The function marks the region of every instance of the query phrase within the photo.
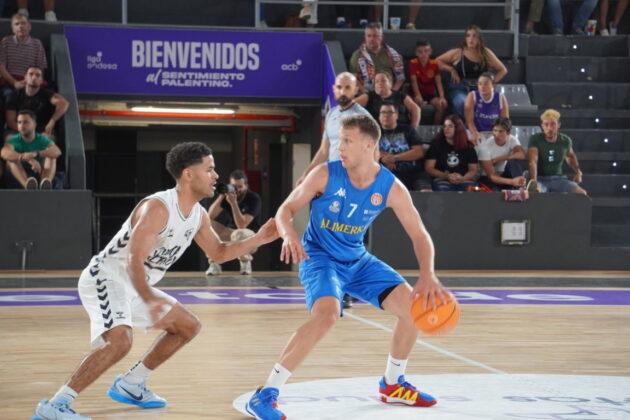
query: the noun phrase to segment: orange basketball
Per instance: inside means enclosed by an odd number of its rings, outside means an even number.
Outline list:
[[[423,311],[423,296],[418,296],[411,305],[411,315],[416,327],[421,331],[428,335],[446,334],[456,326],[460,317],[460,309],[459,304],[456,299],[450,297],[446,303],[442,303],[438,298],[436,308],[432,309],[430,303],[427,305],[427,309]]]

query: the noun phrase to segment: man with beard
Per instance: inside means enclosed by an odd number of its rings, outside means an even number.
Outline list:
[[[5,134],[5,138],[10,137],[17,134],[17,113],[22,110],[27,109],[32,111],[36,114],[37,122],[36,132],[44,134],[48,138],[55,140],[54,129],[56,122],[60,120],[66,112],[69,106],[68,102],[63,96],[50,90],[42,87],[43,77],[43,73],[42,69],[36,66],[31,66],[27,69],[24,80],[26,84],[24,88],[18,89],[11,93],[7,100],[5,115],[6,115],[7,132]]]
[[[318,165],[326,161],[332,161],[339,160],[339,151],[338,151],[340,131],[340,123],[342,118],[363,114],[370,115],[369,112],[355,102],[354,99],[358,91],[358,83],[356,77],[352,74],[348,72],[342,72],[336,77],[334,86],[332,86],[335,99],[338,105],[330,109],[325,118],[325,127],[320,146],[318,150],[307,168],[297,181],[295,185],[300,185],[304,180],[309,172]]]
[[[262,205],[260,195],[248,189],[248,178],[243,170],[235,170],[230,175],[230,183],[224,186],[225,190],[218,189],[220,193],[208,209],[208,213],[213,228],[223,241],[238,241],[253,236],[259,227],[258,219],[260,215]],[[240,274],[250,275],[252,271],[251,264],[253,251],[238,257],[240,264]],[[209,267],[205,274],[210,275],[216,275],[221,274],[221,266],[209,257]]]

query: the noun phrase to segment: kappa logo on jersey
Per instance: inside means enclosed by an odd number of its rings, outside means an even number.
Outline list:
[[[166,236],[170,238],[174,236],[174,230],[175,229],[171,228],[169,229],[168,230]]]
[[[339,196],[345,198],[346,196],[346,190],[343,188],[339,188],[339,190],[333,194],[336,196]]]
[[[333,202],[332,202],[328,209],[332,212],[334,213],[338,213],[340,210],[340,203],[339,201],[335,201]]]
[[[379,193],[373,193],[370,200],[373,205],[377,206],[381,204],[383,200],[383,198],[381,194]]]

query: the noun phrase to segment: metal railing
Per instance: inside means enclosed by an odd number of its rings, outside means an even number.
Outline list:
[[[389,19],[389,6],[405,6],[407,7],[417,5],[423,7],[482,7],[501,8],[510,7],[508,2],[451,2],[447,3],[441,2],[428,2],[416,3],[384,0],[380,1],[350,1],[316,0],[308,3],[316,7],[320,5],[371,6],[383,6],[382,19],[382,27],[387,31]],[[519,32],[520,0],[511,0],[511,26],[509,30],[513,37],[512,61],[518,62],[519,42]],[[261,23],[261,6],[265,4],[303,5],[303,1],[299,0],[255,0],[254,6],[255,20],[255,28],[262,28]]]

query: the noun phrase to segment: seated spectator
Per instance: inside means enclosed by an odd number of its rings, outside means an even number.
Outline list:
[[[586,35],[585,26],[586,22],[596,7],[599,0],[583,0],[573,19],[570,33],[576,35]],[[555,35],[564,35],[564,22],[560,0],[547,0],[552,29],[552,33]]]
[[[419,4],[424,0],[410,0],[411,3],[416,3],[415,5],[409,6],[409,10],[407,22],[405,29],[410,30],[415,30],[416,26],[415,24],[420,7]],[[382,14],[383,6],[375,6],[374,9],[375,18],[374,20],[379,22],[382,21]],[[373,0],[377,2],[382,0]],[[390,7],[390,15],[392,9]]]
[[[432,185],[434,191],[466,191],[477,186],[476,179],[478,168],[478,159],[475,150],[468,140],[463,122],[457,115],[446,116],[443,127],[433,140],[426,154],[425,171],[433,178]]]
[[[571,192],[585,194],[588,193],[578,185],[582,182],[582,175],[577,157],[573,150],[571,137],[559,132],[560,124],[560,113],[553,109],[547,109],[540,117],[543,132],[534,134],[529,139],[528,157],[530,182],[537,186],[540,192]],[[563,173],[563,164],[565,160],[574,172],[573,180],[569,180]]]
[[[470,133],[469,139],[474,145],[478,145],[481,141],[491,136],[494,122],[498,117],[509,118],[509,108],[505,96],[494,89],[494,79],[493,74],[485,71],[478,79],[477,86],[479,88],[468,93],[465,103],[465,107],[466,125]]]
[[[254,235],[259,227],[259,218],[262,205],[260,195],[248,189],[248,180],[246,174],[241,170],[235,170],[230,174],[229,183],[222,192],[217,188],[218,195],[208,209],[208,214],[215,231],[223,241],[235,241],[242,240]],[[249,275],[252,271],[251,265],[253,249],[252,251],[239,257],[241,274]],[[221,274],[221,265],[209,259],[209,266],[206,275],[216,275]]]
[[[507,73],[506,67],[489,48],[485,47],[481,30],[475,24],[466,29],[464,41],[461,46],[452,49],[436,58],[441,70],[450,72],[450,81],[446,93],[446,99],[453,108],[453,112],[464,119],[464,103],[468,92],[476,88],[477,80],[482,73],[492,70],[495,72],[495,82],[499,82]]]
[[[429,178],[423,170],[423,164],[422,159],[424,152],[421,139],[416,130],[408,125],[397,124],[398,111],[393,104],[384,103],[381,107],[379,121],[382,128],[381,137],[379,141],[380,156],[379,161],[389,169],[410,191],[431,190],[431,183]]]
[[[544,7],[545,0],[532,0],[530,3],[528,15],[526,24],[523,31],[526,34],[533,35],[537,34],[534,28],[535,23],[537,23],[541,21],[542,14]],[[505,15],[506,25],[509,30],[511,27],[511,6],[512,0],[505,0]]]
[[[618,0],[613,19],[612,21],[608,22],[608,16],[609,0],[600,0],[599,5],[599,22],[600,34],[603,36],[616,36],[618,33],[618,27],[624,13],[628,4],[628,0]]]
[[[403,57],[395,50],[383,42],[383,36],[381,26],[379,22],[374,22],[368,24],[364,32],[364,42],[352,55],[350,61],[350,71],[355,74],[359,82],[360,90],[365,93],[374,90],[374,79],[377,73],[382,72],[386,72],[391,76],[391,80],[396,80],[391,88],[395,91],[400,90],[405,79],[404,70]]]
[[[54,10],[55,0],[42,0],[45,13],[44,15],[45,21],[50,22],[57,22],[56,14]],[[18,13],[20,13],[28,17],[29,16],[28,7],[28,0],[17,0],[18,9]]]
[[[36,116],[31,110],[21,110],[17,116],[18,134],[8,139],[2,149],[1,156],[7,163],[7,172],[5,176],[5,184],[10,188],[23,188],[31,190],[38,189],[51,189],[56,170],[56,160],[62,153],[52,140],[35,131],[36,123]]]
[[[430,43],[425,40],[421,40],[416,43],[415,53],[416,58],[411,59],[408,66],[409,72],[410,83],[413,93],[413,99],[418,106],[428,104],[432,105],[435,109],[433,125],[438,125],[442,123],[445,111],[448,105],[444,95],[444,90],[438,64],[436,60],[430,58],[432,51]]]
[[[0,74],[2,77],[0,84],[6,88],[5,96],[9,94],[12,89],[17,89],[24,88],[26,84],[24,80],[24,76],[30,66],[35,66],[43,70],[47,69],[47,62],[44,48],[40,40],[30,36],[31,26],[26,15],[18,13],[12,16],[11,21],[11,28],[14,35],[6,36],[0,41]]]
[[[308,27],[315,27],[318,23],[318,18],[317,14],[318,10],[317,0],[302,0],[302,8],[299,13],[299,18],[305,21]]]
[[[478,184],[483,185],[494,191],[499,191],[503,189],[516,189],[525,187],[525,179],[523,176],[523,171],[518,161],[525,159],[525,154],[518,139],[511,134],[512,123],[509,118],[500,117],[494,121],[492,129],[492,136],[481,143],[477,149],[478,153],[478,158],[481,168],[481,176]]]
[[[62,118],[69,106],[68,101],[59,94],[52,91],[52,90],[41,87],[42,79],[42,70],[38,67],[32,66],[27,69],[25,78],[26,86],[11,93],[7,100],[5,113],[7,128],[5,138],[10,137],[17,132],[17,121],[16,116],[18,110],[27,109],[33,111],[37,117],[37,133],[43,133],[47,138],[55,139],[54,129],[57,121]]]
[[[409,125],[415,128],[419,126],[421,116],[421,112],[419,106],[415,104],[411,98],[399,91],[392,91],[392,80],[388,73],[380,72],[375,76],[374,91],[362,94],[354,101],[362,106],[378,121],[381,105],[387,103],[394,105],[399,116],[398,123]]]

